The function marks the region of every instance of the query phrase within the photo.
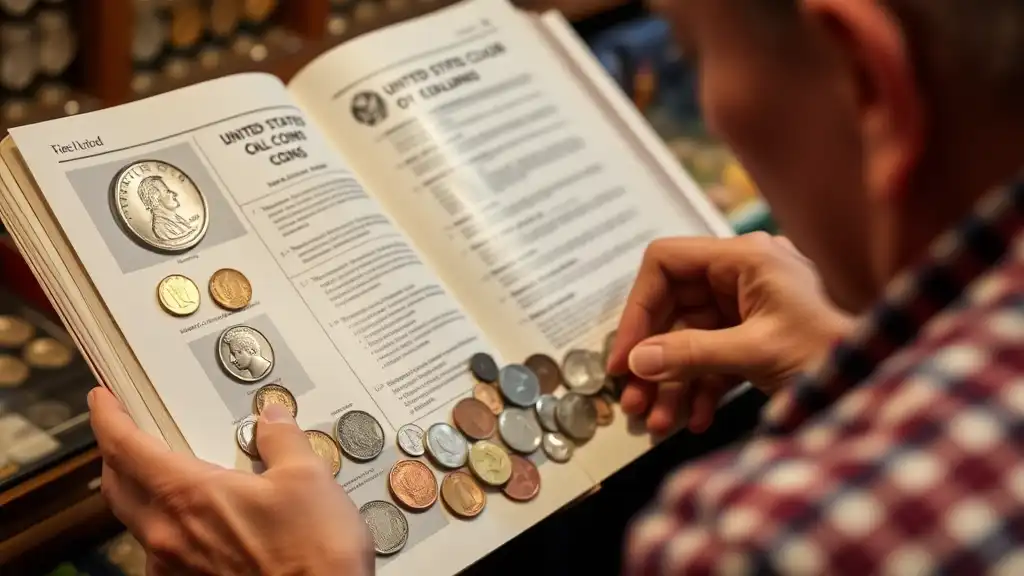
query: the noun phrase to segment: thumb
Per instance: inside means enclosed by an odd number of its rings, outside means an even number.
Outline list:
[[[316,457],[304,432],[300,429],[287,408],[280,404],[271,403],[263,410],[256,428],[256,437],[257,449],[261,459],[268,469],[282,465],[305,462]]]
[[[646,380],[655,382],[685,380],[699,376],[727,374],[744,376],[757,366],[764,343],[756,340],[748,329],[742,325],[718,330],[682,329],[650,338],[640,342],[629,354],[629,365],[631,372]]]

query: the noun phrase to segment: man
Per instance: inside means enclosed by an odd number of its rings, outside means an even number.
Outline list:
[[[743,447],[682,468],[630,533],[625,571],[631,574],[773,573],[822,574],[1024,573],[1024,469],[1022,449],[1024,402],[1024,189],[1011,183],[1024,158],[1024,2],[1017,0],[667,0],[663,8],[701,72],[701,98],[710,125],[729,143],[752,174],[796,245],[816,264],[832,301],[863,317],[855,322],[831,305],[807,260],[785,241],[760,235],[727,240],[669,239],[650,247],[623,316],[609,368],[639,376],[623,394],[622,405],[661,432],[685,418],[691,431],[706,429],[720,395],[738,379],[748,379],[771,396],[760,433]],[[158,450],[139,436],[109,393],[93,392],[94,425],[107,460],[103,485],[116,512],[156,553],[159,564],[224,573],[356,573],[371,566],[350,502],[324,490],[320,476],[297,480],[316,466],[286,413],[266,414],[257,431],[270,470],[262,477],[240,476]],[[157,479],[140,472],[146,465],[183,470]]]
[[[168,188],[161,176],[150,176],[143,179],[138,186],[138,194],[142,203],[151,214],[152,218],[152,230],[155,237],[160,240],[167,241],[181,240],[194,232],[192,225],[180,215],[176,211],[180,204],[176,193]]]

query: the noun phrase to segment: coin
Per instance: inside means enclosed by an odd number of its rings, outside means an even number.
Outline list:
[[[51,400],[43,400],[31,405],[25,409],[24,414],[31,422],[44,429],[53,428],[67,421],[72,415],[71,407],[62,402]]]
[[[239,447],[245,454],[254,459],[259,459],[256,441],[256,427],[258,420],[258,416],[251,414],[241,420],[236,429],[236,441]]]
[[[445,503],[454,514],[464,518],[470,518],[479,515],[484,509],[486,502],[486,496],[484,492],[471,475],[463,471],[454,471],[445,476],[441,485],[441,495]]]
[[[517,406],[525,408],[533,406],[540,395],[540,384],[535,374],[527,367],[515,364],[510,364],[501,369],[499,375],[499,387],[507,401]]]
[[[200,294],[198,288],[192,280],[183,275],[176,274],[165,277],[158,285],[157,290],[158,300],[162,308],[170,314],[177,316],[189,316],[198,310],[200,303]]]
[[[160,54],[165,44],[168,33],[166,22],[154,8],[138,4],[134,9],[135,15],[133,26],[133,36],[131,52],[133,61],[137,64],[145,65],[155,60]]]
[[[2,315],[0,318],[0,347],[13,348],[20,348],[31,339],[35,332],[34,326],[28,322],[18,317],[9,315]]]
[[[27,380],[30,374],[30,369],[23,361],[13,356],[5,354],[0,354],[0,388],[10,388],[20,386]]]
[[[469,452],[469,468],[477,478],[485,484],[496,487],[502,486],[511,479],[512,469],[512,463],[508,453],[503,448],[492,442],[484,440],[472,445]]]
[[[506,445],[517,452],[528,454],[537,450],[540,446],[543,433],[539,425],[531,415],[524,410],[515,408],[508,408],[499,417],[499,432]]]
[[[572,456],[574,449],[574,445],[563,435],[559,433],[546,433],[543,438],[543,448],[548,457],[554,461],[560,463],[568,462]]]
[[[515,454],[511,454],[512,471],[511,478],[502,489],[505,495],[512,500],[522,502],[531,500],[539,494],[541,480],[539,472],[536,466],[526,458]]]
[[[482,440],[492,437],[496,430],[497,424],[496,417],[488,406],[475,398],[464,398],[457,403],[453,410],[453,420],[456,426],[468,438],[474,440]]]
[[[237,27],[241,17],[241,0],[212,0],[210,7],[210,28],[214,35],[222,38],[231,36]]]
[[[596,421],[599,426],[608,426],[614,421],[614,412],[611,405],[605,397],[601,395],[596,396],[592,396],[591,399],[594,405],[596,413]]]
[[[383,427],[373,416],[366,412],[357,410],[353,410],[343,414],[339,419],[336,426],[336,434],[341,448],[347,456],[354,460],[363,462],[372,460],[382,452],[385,441]]]
[[[267,384],[258,389],[254,395],[253,408],[255,414],[260,416],[268,404],[279,404],[285,406],[293,418],[297,416],[297,402],[291,392],[284,387],[276,384]]]
[[[67,13],[57,10],[46,10],[38,14],[37,19],[38,28],[41,33],[40,45],[40,67],[44,75],[52,78],[59,76],[65,71],[76,55],[77,49],[77,36],[74,29],[70,27]]]
[[[496,416],[500,414],[504,409],[504,402],[499,392],[491,385],[483,383],[478,383],[474,385],[473,397],[485,404],[492,413]]]
[[[401,550],[406,544],[409,533],[408,520],[398,507],[388,502],[376,499],[365,504],[359,509],[360,516],[369,528],[374,544],[375,552],[379,555],[391,555]]]
[[[433,472],[424,464],[417,460],[400,460],[392,468],[389,475],[389,485],[393,495],[400,503],[409,509],[416,511],[428,510],[434,503],[438,495],[438,485]]]
[[[538,421],[545,430],[551,432],[557,432],[559,431],[555,415],[558,399],[551,394],[545,394],[540,397],[534,406]]]
[[[596,432],[597,422],[597,412],[595,407],[588,397],[576,393],[570,392],[560,399],[556,409],[556,419],[561,430],[568,436],[579,441],[584,441],[593,437]]]
[[[268,18],[277,6],[277,0],[245,0],[244,5],[244,13],[246,19],[253,23],[259,23]]]
[[[111,184],[111,200],[113,209],[126,233],[137,242],[155,250],[173,253],[182,252],[196,246],[206,234],[208,223],[208,207],[206,198],[188,175],[173,165],[159,160],[143,160],[128,164],[118,172]]]
[[[236,270],[225,268],[216,271],[211,277],[209,284],[209,291],[214,301],[221,307],[227,310],[234,311],[243,309],[250,304],[252,293],[252,286],[248,279],[240,272]]]
[[[176,48],[187,48],[193,46],[199,39],[205,27],[204,15],[196,1],[179,1],[171,4],[172,12],[170,34],[171,44]]]
[[[605,376],[604,367],[600,355],[588,350],[575,349],[568,352],[563,362],[563,372],[567,386],[571,390],[580,394],[591,395],[598,393],[604,384]]]
[[[270,373],[274,365],[274,352],[270,343],[262,333],[251,327],[243,325],[237,325],[228,328],[222,332],[218,344],[219,359],[222,366],[227,373],[234,378],[244,383],[250,383],[259,381]]]
[[[486,383],[494,383],[499,378],[499,371],[497,365],[492,357],[485,353],[476,353],[470,359],[469,363],[471,372],[478,381]]]
[[[333,438],[328,434],[318,430],[306,430],[305,434],[313,450],[321,459],[325,464],[333,476],[337,476],[341,469],[342,464],[340,448]]]
[[[31,367],[52,370],[63,368],[69,364],[73,358],[73,351],[57,340],[47,337],[34,339],[23,350],[22,357]]]
[[[429,427],[425,435],[426,450],[437,464],[445,468],[452,469],[460,468],[465,465],[468,457],[468,445],[465,439],[457,430],[447,423],[437,423]]]
[[[396,435],[397,443],[401,450],[410,456],[415,457],[421,456],[425,454],[424,435],[424,431],[418,426],[414,424],[404,424],[398,431]]]
[[[559,386],[563,384],[563,378],[561,370],[556,362],[549,356],[542,354],[535,354],[526,359],[525,366],[532,370],[539,380],[541,392],[545,394],[552,394]]]

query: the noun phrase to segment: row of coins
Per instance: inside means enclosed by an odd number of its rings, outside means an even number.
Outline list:
[[[57,5],[65,4],[65,0],[0,0],[0,17],[15,18],[23,18],[29,15],[34,9],[39,8],[45,9]]]
[[[39,12],[34,18],[22,21],[0,21],[0,87],[9,94],[23,95],[40,82],[48,84],[62,81],[78,52],[77,34],[65,9],[48,9]]]
[[[0,352],[0,388],[12,388],[21,386],[28,380],[33,369],[46,370],[59,370],[69,365],[74,357],[73,349],[48,336],[38,336],[34,325],[21,317],[10,315],[0,315],[0,350],[6,350],[20,354]]]
[[[182,274],[172,274],[161,280],[157,287],[157,298],[162,308],[168,313],[175,316],[184,317],[194,314],[200,307],[201,297],[198,287],[192,279]],[[236,311],[244,309],[250,304],[253,292],[251,283],[245,275],[235,269],[225,268],[215,271],[208,283],[208,291],[215,303],[222,308],[229,311]]]

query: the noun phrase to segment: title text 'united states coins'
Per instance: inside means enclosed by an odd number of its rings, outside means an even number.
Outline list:
[[[416,457],[424,455],[426,450],[423,429],[412,423],[401,426],[396,435],[396,441],[400,449],[409,456]]]
[[[447,423],[437,423],[429,427],[425,435],[426,448],[431,457],[439,466],[449,469],[456,469],[465,465],[468,457],[468,443],[459,431]]]
[[[560,433],[546,433],[543,438],[543,448],[546,455],[554,461],[560,463],[568,462],[572,457],[574,450],[574,446],[570,440]]]
[[[470,474],[462,471],[454,471],[446,475],[442,481],[441,490],[442,499],[451,511],[458,516],[465,518],[471,518],[481,514],[486,504],[486,496],[483,490]]]
[[[28,378],[31,372],[29,367],[21,360],[11,355],[5,354],[0,354],[0,388],[12,388],[22,385]]]
[[[533,371],[539,381],[542,394],[553,394],[563,383],[563,376],[559,365],[549,356],[542,354],[535,354],[526,359],[524,364]]]
[[[353,410],[343,414],[339,419],[336,426],[336,435],[343,452],[351,459],[362,462],[369,461],[375,458],[382,452],[385,441],[383,428],[377,420],[367,412],[357,410]]]
[[[388,555],[395,554],[403,548],[408,538],[409,532],[408,520],[398,507],[388,502],[380,500],[376,500],[364,504],[359,510],[360,515],[370,531],[374,544],[375,552],[379,555]]]
[[[22,350],[22,357],[27,364],[34,368],[49,370],[55,370],[63,368],[70,364],[74,356],[74,351],[64,344],[54,338],[44,337],[32,341]]]
[[[512,453],[510,457],[512,464],[512,474],[510,479],[501,490],[510,500],[521,502],[532,500],[540,492],[541,478],[536,466],[526,458]]]
[[[499,387],[506,400],[513,405],[525,408],[532,407],[540,396],[540,384],[535,374],[528,368],[522,365],[511,364],[502,368],[499,373]]]
[[[490,355],[481,352],[473,355],[470,359],[469,364],[471,372],[478,381],[491,384],[498,380],[499,372],[497,364]]]
[[[285,407],[294,419],[297,415],[297,402],[291,392],[284,387],[276,384],[267,384],[258,389],[254,395],[253,408],[255,414],[260,415],[269,404],[279,404]]]
[[[240,325],[227,328],[221,335],[218,344],[218,355],[221,365],[228,374],[237,380],[246,383],[256,382],[269,375],[274,365],[274,354],[272,346],[267,338],[259,331],[249,326]]]
[[[400,460],[392,468],[389,475],[389,487],[396,500],[408,509],[415,511],[421,511],[429,509],[437,499],[438,493],[438,485],[433,472],[424,464],[417,460]]]
[[[172,315],[182,317],[191,315],[199,309],[201,297],[197,286],[191,279],[183,275],[174,274],[166,277],[158,284],[157,291],[158,301],[164,311]]]
[[[236,429],[236,441],[240,449],[249,457],[255,459],[259,458],[256,441],[256,427],[258,420],[258,416],[251,414],[241,420]]]
[[[336,477],[340,472],[342,464],[340,448],[337,443],[330,435],[318,430],[306,430],[305,434],[313,450],[324,463],[332,475]]]
[[[508,482],[512,474],[512,463],[508,453],[503,448],[492,442],[484,440],[476,443],[470,447],[469,458],[469,468],[480,481],[490,486],[499,487]]]
[[[4,315],[0,315],[0,347],[9,348],[19,348],[29,341],[35,333],[35,327],[28,322],[16,316]]]
[[[242,310],[251,303],[252,287],[250,282],[246,276],[237,270],[225,268],[216,271],[211,277],[209,284],[209,292],[216,303],[221,307],[230,311]]]
[[[453,420],[457,428],[468,438],[474,440],[484,440],[493,436],[497,427],[497,419],[490,409],[482,402],[474,398],[464,398],[457,403],[453,410]]]
[[[596,394],[602,389],[605,379],[605,371],[600,354],[587,350],[576,349],[568,352],[564,358],[562,370],[567,386],[571,391],[581,394],[588,395]]]
[[[535,410],[539,424],[547,431],[552,432],[559,432],[555,412],[557,406],[558,400],[554,395],[546,394],[540,397],[535,405]]]
[[[527,454],[534,452],[540,447],[543,433],[541,428],[531,413],[517,408],[508,408],[499,417],[499,430],[501,437],[507,446],[516,452]]]
[[[556,411],[556,416],[560,429],[569,437],[578,441],[586,441],[593,437],[596,432],[597,424],[597,412],[593,404],[588,397],[573,393],[568,393],[560,399]]]
[[[177,253],[185,251],[197,245],[205,235],[209,222],[209,212],[206,198],[189,176],[175,166],[159,160],[143,160],[131,163],[118,172],[111,184],[111,195],[112,207],[121,226],[132,239],[146,247],[164,252]]]
[[[499,415],[504,409],[504,402],[499,391],[493,385],[482,383],[475,383],[473,393],[474,398],[484,403],[495,416]]]

